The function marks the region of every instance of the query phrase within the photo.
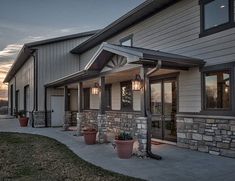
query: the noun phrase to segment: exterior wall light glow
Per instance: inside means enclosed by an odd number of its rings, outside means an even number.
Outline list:
[[[92,87],[91,91],[92,95],[98,95],[99,93],[99,86],[96,82],[94,86],[95,87]]]
[[[140,91],[140,90],[142,86],[141,84],[142,84],[141,78],[140,75],[137,74],[135,80],[132,80],[132,90],[135,91]]]

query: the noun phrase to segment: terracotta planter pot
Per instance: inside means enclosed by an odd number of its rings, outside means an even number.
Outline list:
[[[96,131],[92,130],[84,130],[83,133],[84,139],[86,144],[90,145],[95,144],[96,144],[96,137],[97,131],[95,130]]]
[[[28,118],[26,117],[21,117],[20,119],[19,117],[20,126],[23,127],[27,127],[28,123]]]
[[[115,142],[117,150],[118,157],[122,159],[127,159],[131,157],[132,156],[133,146],[134,140],[115,140]]]

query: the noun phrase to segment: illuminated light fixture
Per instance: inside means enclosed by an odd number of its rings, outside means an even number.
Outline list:
[[[225,93],[228,93],[229,90],[228,87],[225,87]]]
[[[137,74],[135,79],[133,80],[132,81],[132,90],[135,91],[140,91],[142,82],[141,79],[140,75],[138,74]]]
[[[224,6],[226,5],[221,5],[220,7],[221,9],[226,7]]]
[[[99,93],[99,87],[98,83],[95,83],[94,87],[92,87],[91,91],[92,95],[98,95]]]

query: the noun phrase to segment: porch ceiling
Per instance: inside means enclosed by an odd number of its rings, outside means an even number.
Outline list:
[[[135,47],[131,47],[111,44],[105,43],[103,43],[99,49],[92,58],[85,68],[87,70],[96,71],[100,71],[104,68],[105,64],[109,61],[112,56],[116,54],[127,58],[127,63],[132,64],[142,64],[146,66],[155,66],[158,62],[160,59],[161,63],[161,68],[168,69],[179,69],[186,70],[190,68],[199,66],[199,67],[203,66],[205,62],[203,60],[195,58],[169,53],[153,50]]]

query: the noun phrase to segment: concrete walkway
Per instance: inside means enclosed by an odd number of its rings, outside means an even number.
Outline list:
[[[194,151],[183,149],[168,145],[162,145],[154,146],[153,151],[164,157],[161,161],[150,159],[142,159],[134,157],[128,160],[123,160],[118,158],[111,144],[84,145],[83,137],[74,136],[75,133],[71,131],[67,132],[61,131],[61,128],[20,128],[17,119],[0,119],[0,131],[5,132],[16,132],[37,134],[47,136],[56,139],[64,144],[81,158],[105,169],[120,173],[122,174],[154,181],[198,181],[196,180],[205,181],[211,180],[216,181],[235,181],[235,159],[211,155]]]

